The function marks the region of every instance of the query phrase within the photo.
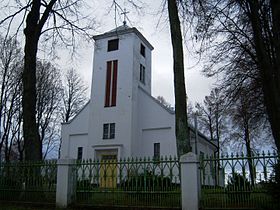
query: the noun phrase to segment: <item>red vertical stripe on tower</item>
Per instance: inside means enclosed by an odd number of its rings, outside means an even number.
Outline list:
[[[111,106],[116,106],[116,102],[117,90],[117,76],[118,66],[118,62],[119,61],[115,60],[113,62],[113,77],[112,96]]]
[[[107,68],[106,83],[105,101],[105,107],[111,106],[110,105],[110,98],[111,82],[111,67],[112,63],[113,62],[109,61],[107,63]]]

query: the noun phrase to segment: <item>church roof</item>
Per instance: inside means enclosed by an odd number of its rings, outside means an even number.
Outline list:
[[[116,28],[111,30],[105,33],[115,32],[118,32],[128,29],[132,28],[127,25],[122,25],[117,27]]]
[[[102,38],[107,38],[115,36],[117,36],[130,33],[135,33],[146,45],[147,46],[152,50],[154,49],[153,47],[145,37],[134,27],[132,27],[132,28],[126,25],[122,25],[122,26],[117,27],[114,29],[109,31],[102,34],[93,36],[94,41],[95,40],[104,39]]]

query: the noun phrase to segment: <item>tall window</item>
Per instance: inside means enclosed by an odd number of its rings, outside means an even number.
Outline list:
[[[116,105],[117,87],[117,79],[118,61],[116,60],[112,61],[108,61],[107,64],[106,82],[105,93],[105,107],[117,106]]]
[[[154,143],[154,159],[159,159],[160,157],[160,143]]]
[[[107,124],[103,124],[103,139],[114,139],[115,137],[115,123],[105,123]]]
[[[145,68],[141,63],[140,65],[140,80],[144,85],[145,83]]]
[[[145,56],[145,47],[142,43],[140,46],[140,53],[144,58]]]
[[[107,51],[110,52],[108,51],[113,51],[118,50],[119,44],[119,39],[112,39],[114,40],[109,40],[108,42],[108,46]]]
[[[78,160],[82,160],[83,152],[83,147],[78,147],[77,158]]]

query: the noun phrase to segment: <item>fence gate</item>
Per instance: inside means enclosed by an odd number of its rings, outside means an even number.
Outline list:
[[[202,188],[201,195],[201,204],[202,209],[280,209],[279,202],[273,202],[272,196],[268,191],[274,174],[273,167],[277,162],[278,155],[274,152],[273,154],[269,153],[265,154],[264,152],[261,154],[257,154],[251,157],[244,156],[243,154],[239,155],[238,154],[216,158],[211,157],[201,158],[200,163],[200,172]]]
[[[107,207],[122,207],[153,208],[180,209],[181,205],[181,197],[179,171],[179,163],[176,158],[146,159],[128,159],[120,160],[104,158],[102,161],[84,160],[76,163],[77,188],[76,193],[76,205],[85,205]]]

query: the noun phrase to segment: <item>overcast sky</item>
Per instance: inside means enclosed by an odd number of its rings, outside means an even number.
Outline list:
[[[174,105],[173,73],[173,68],[172,49],[169,31],[169,24],[164,20],[168,20],[167,13],[163,13],[162,17],[156,14],[160,9],[160,2],[162,1],[145,0],[145,4],[141,14],[139,14],[127,5],[124,0],[118,0],[119,4],[124,8],[126,8],[129,12],[127,15],[129,19],[127,25],[131,27],[136,27],[154,47],[152,54],[152,95],[155,97],[162,96],[170,103]],[[185,48],[185,72],[187,92],[189,99],[192,103],[203,101],[204,97],[210,93],[210,89],[213,81],[202,76],[201,71],[201,64],[196,64],[196,59]],[[96,1],[92,9],[96,16],[96,20],[100,25],[97,30],[96,34],[103,33],[113,29],[116,27],[114,10],[107,14],[108,9],[112,0],[106,0],[104,1]],[[86,82],[90,85],[92,72],[93,48],[93,44],[92,44],[79,50],[79,59],[75,61],[74,66],[83,76]],[[62,55],[60,55],[61,58],[59,63],[64,69],[74,64]],[[118,18],[116,22],[118,26],[122,24],[122,20]],[[159,20],[161,20],[159,26],[158,24]],[[189,43],[190,46],[193,43]]]

